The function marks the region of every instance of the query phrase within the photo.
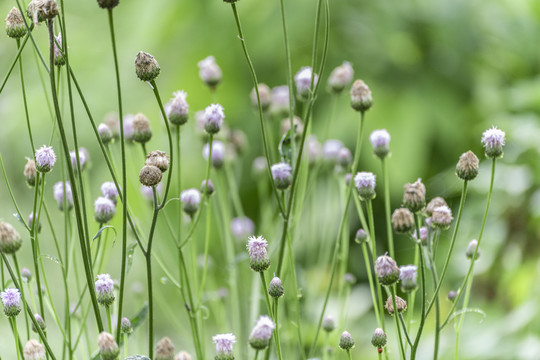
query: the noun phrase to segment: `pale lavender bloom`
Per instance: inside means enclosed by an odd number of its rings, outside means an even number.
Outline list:
[[[141,193],[145,198],[149,200],[153,200],[153,191],[151,186],[149,186],[141,185],[140,189]],[[156,190],[158,194],[161,194],[163,189],[163,183],[160,182],[156,187],[155,185]]]
[[[170,122],[176,125],[181,125],[187,122],[189,111],[189,106],[186,100],[187,94],[184,90],[173,93],[174,97],[166,106],[166,110],[167,116]]]
[[[225,116],[223,107],[219,104],[211,104],[206,108],[204,113],[205,123],[205,130],[210,134],[214,134],[220,131],[221,127],[222,127]]]
[[[77,171],[77,157],[74,149],[73,151],[70,151],[70,157],[72,166],[74,171]],[[81,170],[81,172],[84,168],[85,163],[86,165],[86,156],[84,152],[80,148],[79,150],[79,158]]]
[[[232,219],[230,226],[233,236],[240,239],[245,237],[254,232],[255,227],[253,222],[249,217],[243,216],[245,217],[237,217]]]
[[[424,242],[427,240],[428,236],[428,228],[424,226],[420,228],[420,239],[423,243]],[[416,229],[413,233],[413,237],[416,239],[418,239],[416,231]],[[429,218],[430,220],[431,223],[431,218]]]
[[[328,80],[328,85],[334,92],[339,93],[349,84],[353,81],[354,71],[350,63],[344,60],[343,64],[335,68],[331,73]]]
[[[381,284],[386,285],[391,285],[398,281],[400,276],[400,270],[396,263],[392,258],[385,254],[385,255],[380,256],[376,259],[375,264],[375,271],[378,277]]]
[[[290,102],[289,93],[289,89],[287,85],[277,86],[272,89],[272,96],[271,113],[283,115],[289,113],[289,100]]]
[[[311,84],[313,73],[312,67],[307,66],[301,68],[294,77],[296,87],[297,91],[297,95],[302,99],[307,99],[310,92]],[[318,75],[314,73],[314,79],[313,86],[315,87],[317,83],[318,79]]]
[[[214,140],[212,144],[212,154],[211,158],[213,166],[218,169],[222,167],[225,161],[225,155],[226,149],[224,143],[218,140]],[[205,144],[202,151],[204,159],[208,162],[209,153],[210,149],[209,148],[209,144]]]
[[[104,123],[100,123],[98,126],[97,130],[99,135],[101,139],[104,144],[108,144],[113,138],[113,134],[111,130],[108,125]]]
[[[30,339],[25,345],[23,350],[24,358],[26,360],[45,360],[46,358],[46,354],[44,346],[41,343],[34,339]]]
[[[232,358],[233,354],[233,346],[236,342],[236,338],[234,334],[230,333],[224,334],[218,334],[212,337],[212,341],[215,343],[216,347],[217,359],[223,358],[226,359]]]
[[[222,72],[220,68],[217,64],[213,56],[209,56],[198,63],[199,69],[199,75],[202,81],[212,88],[213,88],[222,81]]]
[[[505,132],[499,129],[495,125],[493,127],[485,131],[482,136],[481,142],[485,149],[485,153],[488,158],[494,158],[501,157],[503,153],[503,147],[505,144]]]
[[[253,348],[260,350],[267,347],[272,336],[273,331],[275,328],[275,323],[267,316],[261,316],[258,320],[251,333],[249,337],[249,341]]]
[[[391,139],[390,135],[387,130],[383,129],[378,130],[374,130],[370,135],[370,141],[372,145],[375,155],[382,158],[386,156],[389,152],[389,143]]]
[[[400,275],[401,287],[404,292],[415,290],[417,287],[417,266],[413,265],[406,265],[400,267]]]
[[[373,173],[369,172],[358,172],[354,177],[354,181],[359,194],[362,199],[366,200],[370,200],[374,198],[375,194],[376,177]]]
[[[114,202],[108,198],[104,197],[99,197],[94,201],[95,219],[99,224],[104,224],[110,221],[114,216],[116,212],[116,208]]]
[[[21,270],[21,274],[23,281],[25,281],[27,284],[32,278],[32,274],[30,270],[28,268],[24,267]]]
[[[116,198],[118,195],[118,190],[114,182],[107,181],[109,182],[104,182],[101,186],[101,191],[103,196],[113,201],[114,202],[116,202]]]
[[[73,206],[73,201],[72,190],[69,182],[62,182],[60,181],[55,184],[53,188],[53,193],[54,197],[58,204],[60,210],[64,211],[64,197],[67,205],[69,211]]]
[[[28,219],[28,225],[31,229],[32,228],[34,219],[34,214],[33,212],[29,214]],[[41,230],[41,223],[39,222],[39,218],[38,221],[36,225],[38,232],[42,231]],[[37,218],[37,216],[35,217]]]
[[[323,146],[322,153],[323,158],[330,161],[335,162],[339,153],[339,152],[344,145],[343,144],[340,140],[334,139],[330,139],[326,141],[325,142]]]
[[[11,317],[18,315],[20,313],[21,309],[20,305],[21,295],[18,289],[14,288],[8,288],[0,293],[0,297],[4,307],[4,312],[6,316]]]
[[[479,255],[480,257],[480,252],[479,248],[477,251],[478,243],[479,242],[475,239],[474,239],[469,242],[469,243],[466,250],[466,256],[469,260],[473,258],[474,256],[474,260],[478,259]],[[476,255],[475,257],[475,253],[476,251]]]
[[[349,166],[352,162],[352,154],[350,150],[346,147],[344,147],[339,150],[337,157],[337,160],[338,164],[345,168]]]
[[[56,156],[52,147],[44,145],[36,151],[35,154],[35,158],[36,166],[37,170],[43,173],[49,172],[55,164],[56,160]]]
[[[201,201],[201,193],[196,188],[193,188],[182,191],[180,199],[183,204],[183,209],[187,214],[191,216],[199,209],[199,205]]]
[[[271,166],[271,170],[272,176],[278,189],[283,190],[287,189],[290,185],[292,180],[292,169],[290,165],[286,163],[282,162]]]
[[[95,288],[97,295],[97,301],[101,304],[105,306],[109,306],[113,303],[115,298],[114,295],[114,283],[109,274],[99,274],[95,283]]]
[[[248,239],[247,249],[249,254],[250,260],[250,267],[255,271],[260,272],[265,270],[270,266],[270,261],[268,256],[267,249],[268,244],[266,240],[262,236],[256,237],[251,235]]]
[[[135,116],[131,114],[128,114],[123,117],[123,121],[124,137],[126,141],[132,141],[133,139],[133,131],[134,133],[133,124],[134,118]]]
[[[447,229],[450,225],[453,219],[451,210],[448,206],[444,205],[435,208],[432,213],[431,220],[431,226],[438,228]]]

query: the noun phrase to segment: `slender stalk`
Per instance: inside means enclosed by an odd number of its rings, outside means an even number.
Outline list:
[[[394,316],[396,328],[398,334],[399,350],[400,348],[401,359],[405,360],[406,359],[405,350],[404,352],[403,342],[402,338],[401,331],[398,319],[399,314],[398,309],[396,303],[396,288],[395,284],[390,287],[390,288],[392,296],[393,307],[394,311]]]
[[[124,353],[124,357],[128,358],[128,335],[126,332],[123,336]]]
[[[29,115],[26,95],[23,69],[22,56],[20,56],[19,59],[19,70],[21,83],[21,87],[24,107],[26,120],[30,143],[32,149],[32,153],[35,153],[35,148],[31,128]],[[16,40],[18,50],[20,47],[20,39],[18,38]]]
[[[112,324],[111,313],[110,306],[105,306],[106,310],[107,321],[108,325],[108,331],[111,335],[113,333]],[[120,327],[122,326],[118,326],[116,327]]]
[[[383,181],[384,185],[384,200],[386,220],[387,235],[388,241],[388,245],[390,257],[395,258],[394,251],[393,233],[392,229],[391,220],[391,211],[389,183],[388,165],[387,164],[386,158],[381,158],[382,172]]]
[[[14,196],[13,192],[8,179],[6,170],[4,164],[3,159],[0,152],[0,166],[2,170],[2,172],[6,185],[14,206],[18,215],[20,220],[26,229],[26,230],[30,232],[31,230],[27,223],[26,224],[25,218],[22,214]]]
[[[16,255],[16,253],[13,253],[14,266],[15,266],[16,271],[20,284],[23,284],[23,282],[19,266]],[[28,319],[25,315],[25,321],[26,329],[27,339],[30,339],[29,328],[29,324]],[[23,297],[24,295],[24,286],[20,286],[22,287],[19,289]]]
[[[30,38],[31,32],[28,32],[25,36],[22,41],[21,46],[19,46],[17,53],[10,66],[6,75],[5,76],[1,86],[0,87],[0,93],[2,92],[13,70],[19,59],[28,39]]]
[[[413,344],[409,336],[404,319],[401,313],[398,314],[406,339],[408,344],[412,347]],[[406,347],[405,349],[405,354],[406,352]]]
[[[435,324],[434,350],[433,356],[434,360],[437,360],[438,356],[439,349],[440,333],[440,298],[436,296],[435,303],[435,317],[436,315]],[[435,288],[439,282],[437,274],[437,271],[433,256],[428,251],[430,264],[433,284]],[[439,231],[436,236],[438,237]]]
[[[419,328],[413,345],[411,348],[411,355],[410,359],[413,360],[416,358],[416,353],[421,336],[424,326],[427,315],[426,308],[426,292],[425,269],[425,263],[422,248],[421,241],[417,241],[417,245],[419,253],[420,261],[421,276],[422,296],[421,318]],[[417,234],[420,234],[418,216],[415,217],[416,228]]]
[[[19,337],[17,327],[16,317],[10,317],[9,319],[12,325],[14,337],[15,339],[16,348],[17,360],[21,360],[21,356],[19,346]]]

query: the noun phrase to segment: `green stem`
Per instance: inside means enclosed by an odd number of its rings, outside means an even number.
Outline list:
[[[0,93],[2,92],[13,70],[19,59],[28,39],[29,38],[31,33],[30,32],[25,35],[25,36],[22,41],[21,45],[18,49],[17,53],[10,66],[6,75],[5,76],[1,86],[0,87]]]
[[[396,328],[398,334],[399,350],[400,348],[401,359],[405,360],[406,359],[405,350],[404,352],[403,342],[402,338],[401,331],[398,319],[399,313],[396,303],[396,286],[395,284],[390,287],[390,288],[392,296],[393,307],[394,311],[394,316]]]
[[[282,354],[280,341],[279,334],[278,310],[278,298],[274,298],[274,311],[273,309],[275,328],[274,335],[278,357],[278,359],[282,360]]]
[[[437,360],[438,356],[439,349],[440,331],[440,298],[438,297],[434,300],[436,301],[435,306],[435,316],[436,314],[435,328],[434,351],[433,356],[434,360]],[[436,266],[434,260],[433,255],[429,253],[429,258],[433,283],[433,286],[436,287],[439,281],[438,279]],[[437,239],[439,235],[439,231],[437,237]]]
[[[348,359],[351,360],[352,360],[352,358],[350,350],[347,350]]]
[[[28,133],[29,134],[30,144],[32,149],[32,153],[35,154],[35,149],[34,142],[31,129],[29,114],[25,88],[23,68],[22,57],[21,55],[19,58],[19,66],[21,85],[23,100],[24,107],[26,120]],[[18,50],[20,47],[20,39],[18,38],[16,40]]]
[[[111,315],[110,306],[105,306],[106,310],[107,321],[108,325],[108,331],[111,335],[113,332],[112,326],[112,322]],[[116,326],[119,327],[121,328],[121,326]]]
[[[261,281],[262,285],[263,283],[263,288],[265,296],[266,304],[268,313],[270,317],[274,318],[273,312],[272,311],[272,307],[270,299],[268,292],[268,288],[265,277],[264,271],[260,271],[259,273]]]
[[[413,344],[409,336],[404,319],[401,313],[398,314],[406,339],[408,344],[412,347]],[[405,349],[405,354],[406,352],[406,347]]]
[[[414,360],[416,357],[416,353],[421,336],[424,326],[426,318],[426,294],[425,271],[425,265],[423,253],[421,246],[421,241],[418,241],[417,244],[419,252],[420,262],[421,275],[422,297],[422,302],[421,319],[419,327],[415,341],[411,349],[411,360]],[[416,217],[416,228],[417,234],[420,234],[419,227],[419,223]]]
[[[371,268],[371,264],[368,253],[367,246],[364,241],[361,245],[367,272],[371,295],[372,295],[373,306],[375,311],[376,318],[378,326],[382,326],[380,311],[380,308],[378,304],[376,292],[374,286],[373,277]]]
[[[128,335],[126,332],[123,336],[124,348],[124,357],[127,358],[128,356]]]
[[[2,170],[2,172],[6,185],[14,206],[18,215],[20,220],[26,229],[26,230],[30,232],[31,230],[26,221],[24,220],[25,218],[22,214],[14,196],[13,192],[8,179],[6,170],[4,164],[3,159],[0,152],[0,166]]]
[[[17,360],[21,360],[21,356],[19,346],[19,337],[17,327],[16,317],[10,317],[9,320],[10,320],[12,324],[16,347]]]
[[[16,270],[16,271],[20,284],[23,284],[23,282],[21,274],[19,265],[17,260],[16,253],[13,253],[14,266]],[[26,328],[27,339],[30,339],[29,326],[28,318],[27,317],[23,317],[25,318],[25,322]],[[24,286],[21,286],[20,291],[22,296],[24,297]]]
[[[389,180],[388,167],[386,159],[382,157],[381,161],[382,169],[382,174],[384,185],[384,199],[386,218],[387,235],[388,239],[388,245],[390,257],[395,258],[394,251],[394,247],[393,234],[391,222],[391,208],[390,199]]]

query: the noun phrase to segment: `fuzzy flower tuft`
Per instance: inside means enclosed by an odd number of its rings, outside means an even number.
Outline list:
[[[211,104],[206,108],[204,113],[205,127],[205,131],[210,134],[215,134],[219,132],[223,124],[223,121],[225,117],[224,111],[223,107],[219,104]]]
[[[273,332],[275,328],[275,323],[267,316],[261,316],[258,320],[249,337],[249,342],[252,347],[257,350],[262,350],[267,348]]]
[[[400,276],[400,270],[396,263],[394,259],[389,256],[385,254],[377,258],[375,264],[375,271],[378,278],[381,284],[389,286],[395,283],[399,280]]]
[[[199,75],[202,81],[213,90],[214,90],[217,85],[221,82],[222,78],[222,72],[220,68],[216,62],[214,56],[209,56],[198,63],[199,69]]]
[[[12,225],[6,222],[0,221],[0,253],[9,254],[13,254],[21,248],[22,244],[22,238]]]
[[[39,172],[46,173],[50,171],[53,167],[56,161],[56,156],[53,148],[49,146],[44,145],[36,151],[35,154],[36,168]]]
[[[212,340],[216,346],[216,350],[217,356],[214,358],[217,360],[234,360],[233,346],[236,342],[236,336],[230,332],[225,334],[218,334],[212,337]]]
[[[8,288],[0,293],[0,298],[3,304],[4,308],[4,312],[6,316],[11,317],[15,317],[20,313],[21,309],[21,294],[19,290],[15,288]]]
[[[386,157],[390,153],[389,147],[389,143],[391,139],[390,135],[386,129],[382,129],[378,130],[374,130],[370,135],[370,141],[372,145],[375,155],[382,159]]]
[[[350,84],[353,79],[354,73],[352,66],[349,62],[345,61],[344,60],[343,64],[335,68],[331,73],[328,80],[328,86],[332,92],[337,94],[341,93],[348,84]]]
[[[177,91],[173,93],[174,97],[166,106],[166,113],[169,120],[172,124],[179,126],[184,124],[187,122],[189,114],[189,106],[186,100],[187,96],[187,92],[183,91]]]
[[[255,226],[252,220],[245,216],[243,217],[236,217],[231,220],[230,228],[233,235],[238,239],[242,239],[248,236],[254,232]]]
[[[295,74],[294,79],[298,96],[300,100],[307,100],[309,96],[311,90],[311,86],[312,78],[313,76],[313,86],[316,87],[318,80],[318,75],[316,74],[313,75],[313,71],[310,66],[303,67]]]
[[[505,132],[499,129],[495,125],[493,127],[487,130],[483,133],[481,141],[483,146],[485,149],[485,154],[487,158],[499,158],[503,156],[503,148],[505,144]]]
[[[444,205],[435,208],[432,213],[431,218],[431,226],[435,228],[439,228],[444,230],[448,229],[453,219],[451,210],[448,206]]]
[[[25,345],[23,351],[24,359],[27,360],[42,360],[46,359],[46,354],[44,346],[38,341],[34,339],[30,339]]]
[[[290,165],[286,163],[282,162],[271,166],[271,170],[272,176],[275,182],[276,187],[281,190],[285,190],[291,185],[292,179],[292,169]]]
[[[257,272],[261,272],[266,270],[270,264],[270,260],[267,252],[267,248],[268,242],[261,236],[256,237],[251,235],[248,240],[247,249],[249,254],[250,260],[250,265],[251,269]]]
[[[192,216],[198,211],[201,200],[201,193],[196,188],[193,188],[182,191],[180,199],[183,204],[183,209],[188,215]]]
[[[94,203],[94,208],[95,212],[94,216],[96,221],[100,224],[104,224],[109,222],[114,216],[116,212],[116,208],[114,202],[108,198],[104,197],[98,197]]]
[[[57,182],[53,187],[53,193],[55,200],[56,200],[61,211],[64,211],[64,200],[66,203],[68,212],[73,206],[73,199],[71,187],[69,182]]]
[[[100,190],[101,190],[103,196],[114,202],[116,204],[118,193],[119,195],[118,190],[114,182],[113,182],[107,181],[109,182],[104,182],[101,186]]]
[[[375,197],[375,193],[376,177],[373,173],[369,172],[358,172],[354,177],[354,182],[359,194],[361,200],[366,201],[371,200]]]
[[[105,306],[109,306],[113,303],[115,299],[114,292],[114,283],[109,274],[99,274],[95,283],[95,288],[97,295],[97,300],[100,304]]]

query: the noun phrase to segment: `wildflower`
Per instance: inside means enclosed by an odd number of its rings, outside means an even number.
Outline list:
[[[109,113],[105,115],[103,124],[107,126],[111,132],[113,136],[113,138],[118,138],[120,133],[119,119],[117,114],[113,112],[114,113]],[[99,132],[99,128],[98,126],[98,130]]]
[[[456,167],[456,175],[461,179],[466,181],[473,180],[477,176],[479,169],[479,158],[471,151],[462,154],[460,157]]]
[[[24,169],[23,173],[26,179],[26,181],[27,185],[31,187],[35,186],[35,181],[37,173],[36,164],[34,160],[32,159],[27,159],[27,162]]]
[[[375,155],[379,157],[380,159],[384,159],[390,152],[389,147],[389,143],[391,139],[390,135],[385,128],[378,130],[374,130],[370,135],[370,141],[372,145]]]
[[[175,349],[173,344],[169,338],[168,337],[164,337],[156,344],[155,351],[155,360],[174,360],[174,351]]]
[[[102,195],[112,201],[116,204],[118,193],[119,195],[118,190],[114,182],[107,181],[102,184],[100,189],[102,193]]]
[[[380,283],[387,286],[391,285],[395,283],[399,280],[400,276],[400,270],[397,265],[395,261],[389,256],[385,254],[377,258],[375,264],[375,271]]]
[[[272,102],[270,108],[271,113],[277,116],[283,116],[289,113],[289,105],[290,101],[289,90],[288,86],[283,85],[281,86],[277,86],[272,89]]]
[[[68,212],[73,207],[73,203],[72,190],[69,182],[57,182],[53,187],[53,193],[54,197],[58,204],[60,210],[64,212],[64,200],[66,203]]]
[[[143,81],[153,81],[158,76],[160,72],[160,68],[158,63],[153,56],[148,53],[141,51],[140,50],[136,57],[135,62],[135,66],[136,74],[139,79]]]
[[[113,138],[113,134],[111,130],[108,125],[104,123],[100,123],[98,126],[97,130],[103,144],[107,144],[111,142]]]
[[[32,274],[30,270],[28,268],[24,267],[21,270],[21,276],[24,282],[28,283],[30,282],[32,278]]]
[[[326,315],[328,316],[325,316],[322,322],[322,329],[328,333],[332,332],[335,328],[336,327],[335,320],[331,315]]]
[[[481,142],[485,149],[485,156],[488,158],[499,158],[503,156],[503,148],[505,144],[505,132],[494,126],[493,127],[485,131],[482,136]]]
[[[214,140],[212,144],[212,153],[211,158],[212,166],[218,169],[222,168],[225,162],[225,153],[226,151],[224,143],[218,140]],[[209,153],[210,149],[209,148],[209,144],[205,144],[203,148],[203,155],[204,159],[208,161]]]
[[[253,221],[249,217],[243,216],[245,217],[237,217],[232,219],[230,226],[231,232],[235,238],[241,239],[246,237],[254,232],[255,228]]]
[[[167,104],[166,109],[167,117],[172,124],[179,126],[184,124],[187,122],[189,114],[189,106],[186,100],[187,93],[183,91],[178,91],[174,93],[173,92],[174,98]]]
[[[407,308],[407,303],[405,300],[398,296],[395,297],[397,312],[400,313],[406,310]],[[385,304],[385,307],[389,314],[394,314],[393,297],[389,296]]]
[[[275,323],[267,316],[261,316],[258,320],[249,337],[249,342],[252,347],[257,350],[262,350],[267,348],[273,332],[275,328]]]
[[[24,23],[24,20],[21,13],[17,8],[13,7],[7,16],[5,20],[6,24],[6,33],[10,38],[18,39],[26,35],[27,31],[26,27]]]
[[[27,7],[27,16],[32,19],[36,26],[41,22],[49,19],[53,19],[58,13],[58,6],[56,0],[32,0]]]
[[[32,230],[34,219],[34,213],[30,213],[28,217],[28,225]],[[38,218],[37,221],[38,219],[36,226],[38,234],[40,231],[41,233],[41,223]]]
[[[372,107],[373,101],[371,92],[367,85],[361,80],[356,80],[353,84],[351,90],[350,89],[351,107],[357,111],[364,112],[368,110]]]
[[[474,239],[469,242],[469,243],[466,250],[466,255],[467,259],[471,260],[474,256],[474,260],[476,260],[478,259],[480,255],[480,251],[478,247],[478,242],[478,241]]]
[[[183,204],[183,209],[188,215],[192,216],[198,211],[201,200],[201,193],[196,188],[193,188],[182,191],[180,199]]]
[[[258,89],[261,106],[263,111],[267,111],[270,106],[272,102],[272,91],[266,84],[262,83],[258,85]],[[254,87],[250,93],[250,98],[252,105],[254,108],[258,108],[258,104],[257,95],[255,89]]]
[[[341,335],[339,343],[339,347],[344,350],[348,351],[355,346],[354,340],[349,332],[345,331],[341,334]]]
[[[413,265],[400,266],[400,282],[401,288],[403,292],[408,292],[416,290],[418,286],[417,281],[417,266]]]
[[[251,269],[257,272],[262,272],[266,270],[270,265],[270,261],[269,257],[267,253],[267,241],[261,236],[257,237],[253,236],[250,236],[248,241],[247,248],[249,255],[250,261],[250,265]]]
[[[74,171],[77,172],[78,169],[77,164],[77,155],[74,149],[68,154],[70,154],[71,164]],[[84,152],[83,152],[79,149],[78,153],[79,157],[79,161],[81,169],[81,172],[84,168],[85,163],[86,165],[86,156]]]
[[[6,316],[10,317],[14,317],[19,314],[21,310],[21,306],[20,302],[21,298],[21,294],[18,289],[14,288],[8,288],[4,290],[4,291],[0,293],[0,298],[3,304],[4,308],[4,312]]]
[[[61,66],[65,65],[66,61],[65,57],[62,52],[61,50],[63,45],[62,44],[62,35],[60,31],[58,35],[58,36],[55,37],[56,41],[54,43],[54,62],[56,66]],[[58,46],[59,44],[60,48]]]
[[[44,360],[46,359],[46,355],[44,346],[38,341],[34,339],[30,339],[25,345],[23,351],[24,359],[27,360]]]
[[[129,334],[132,333],[133,330],[132,325],[130,321],[127,317],[123,317],[121,320],[121,332],[125,334]]]
[[[46,328],[46,324],[44,320],[40,315],[36,313],[36,314],[33,315],[36,322],[41,330],[44,331]],[[33,322],[32,325],[32,331],[36,333],[38,333],[38,331]]]
[[[416,240],[420,240],[424,245],[427,241],[428,237],[428,231],[427,227],[423,226],[424,227],[420,227],[420,236],[418,239],[418,235],[415,229],[413,233],[412,237],[413,236]]]
[[[271,166],[271,172],[277,189],[284,190],[288,188],[291,184],[292,180],[292,169],[290,165],[286,163],[282,162]]]
[[[318,80],[318,75],[313,73],[312,68],[308,66],[304,66],[298,71],[294,77],[295,85],[296,85],[297,95],[300,100],[307,100],[311,91],[311,87],[312,79],[313,77],[313,86],[316,87]]]
[[[419,179],[412,184],[408,183],[404,185],[403,205],[408,208],[411,212],[416,213],[423,209],[425,205],[425,198],[426,190],[424,185],[421,181],[421,179]]]
[[[224,111],[223,107],[219,104],[211,104],[206,108],[204,113],[205,125],[205,131],[210,134],[215,134],[219,132],[223,124],[223,121],[225,117]]]
[[[208,182],[205,180],[202,181],[200,191],[203,194],[209,196],[213,194],[215,189],[214,190],[214,185],[212,181],[209,178]]]
[[[200,68],[199,75],[202,81],[213,90],[214,90],[217,85],[221,82],[222,78],[222,72],[220,68],[217,64],[213,56],[210,56],[198,62],[199,70]]]
[[[36,150],[35,155],[36,169],[42,173],[46,173],[50,171],[53,167],[56,161],[56,156],[52,147],[43,145],[40,149]]]
[[[383,330],[380,328],[378,328],[374,331],[371,342],[374,347],[378,348],[379,353],[381,353],[382,352],[382,348],[386,345],[387,341],[387,337]]]
[[[13,254],[21,248],[22,244],[22,239],[19,234],[11,224],[1,221],[0,224],[0,253],[7,254]]]
[[[449,228],[450,224],[453,219],[451,209],[447,206],[442,205],[438,207],[433,210],[431,218],[431,225],[435,228],[439,228],[444,230]]]
[[[110,221],[114,216],[116,212],[116,208],[114,202],[108,198],[104,197],[98,197],[94,203],[94,208],[95,212],[94,217],[96,221],[100,224],[104,224]]]
[[[212,339],[216,346],[216,350],[217,356],[214,358],[217,360],[234,360],[233,347],[234,343],[236,343],[236,338],[234,334],[230,333],[220,334],[215,335]]]
[[[97,295],[97,299],[98,303],[106,307],[111,306],[115,299],[114,292],[114,283],[109,274],[98,274],[95,283],[95,288]]]
[[[143,144],[149,141],[152,137],[152,133],[149,120],[145,115],[141,113],[137,113],[133,119],[133,133],[132,135],[133,141]]]
[[[354,177],[354,182],[359,194],[361,200],[366,201],[372,200],[376,196],[375,192],[376,178],[374,174],[370,172],[358,172]]]
[[[278,298],[284,295],[284,288],[281,279],[275,276],[274,276],[270,282],[268,290],[269,295],[273,298]]]
[[[445,200],[441,197],[435,197],[428,203],[425,209],[425,212],[427,216],[431,217],[435,208],[442,206],[448,206]]]
[[[119,4],[119,0],[97,0],[99,6],[104,9],[112,9],[118,5]]]
[[[368,240],[368,236],[366,232],[362,229],[359,229],[356,234],[355,237],[355,241],[360,244],[367,241]]]
[[[315,135],[310,135],[307,141],[308,153],[308,159],[310,164],[312,164],[316,162],[319,158],[321,154],[321,145]]]
[[[98,347],[101,359],[104,360],[116,360],[120,352],[117,344],[113,336],[109,333],[105,332],[101,332],[98,337],[97,344],[98,342]]]
[[[192,358],[190,354],[185,351],[181,351],[175,356],[174,360],[192,360]]]
[[[413,215],[409,209],[405,208],[399,208],[394,211],[391,218],[392,226],[395,232],[400,233],[405,233],[409,232],[413,230],[415,226],[414,219]]]
[[[338,94],[342,92],[347,85],[351,83],[354,75],[354,71],[350,63],[344,60],[343,64],[335,68],[331,73],[328,80],[328,85],[332,92]]]
[[[170,161],[169,157],[165,152],[157,150],[151,152],[146,156],[145,165],[155,166],[155,167],[159,168],[162,173],[167,171],[170,165]]]
[[[158,167],[151,165],[145,165],[141,170],[139,176],[140,183],[146,186],[154,186],[161,182],[162,176],[162,172]]]

